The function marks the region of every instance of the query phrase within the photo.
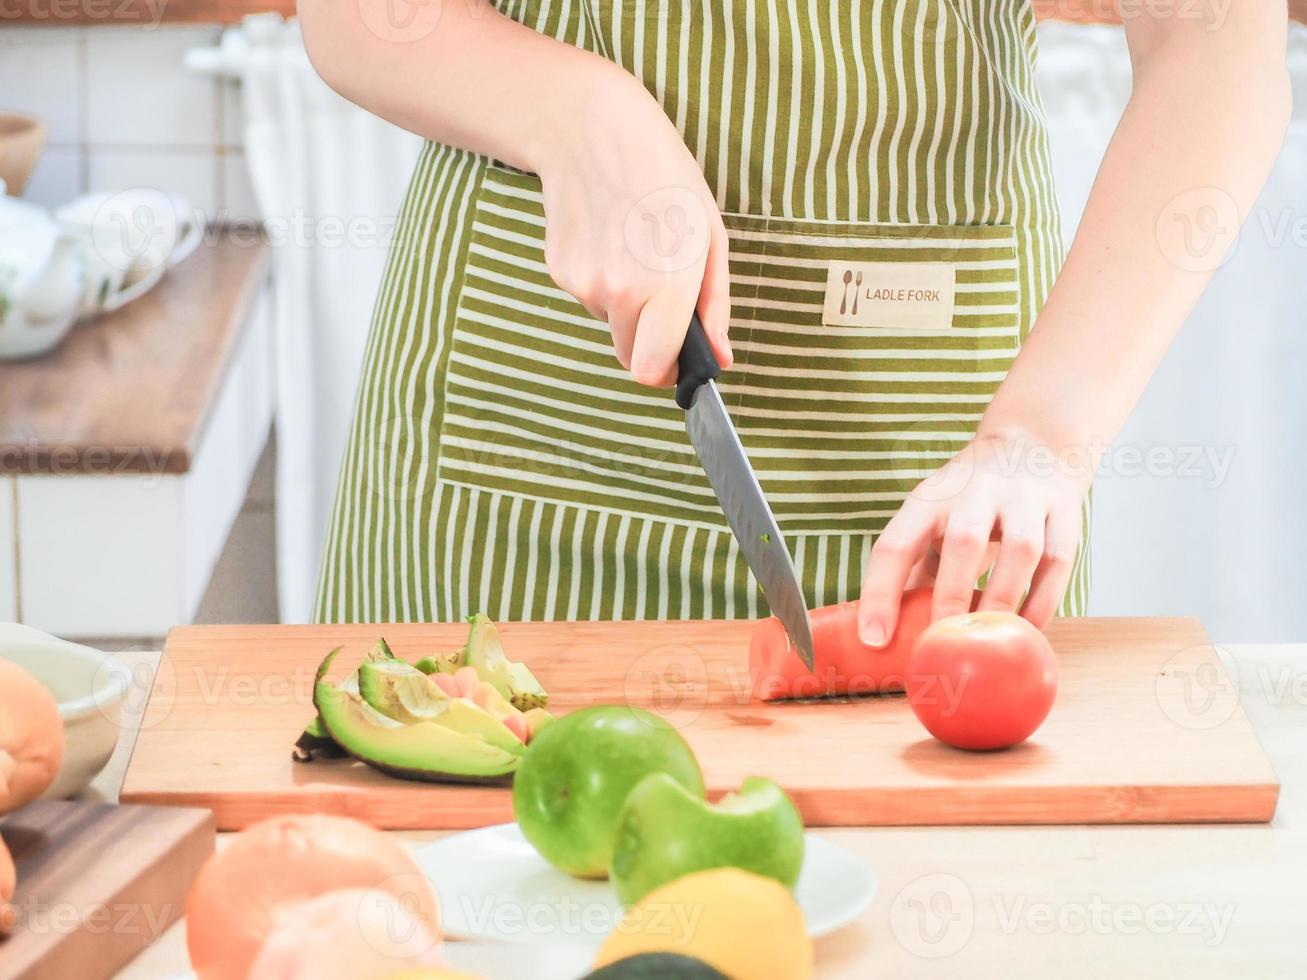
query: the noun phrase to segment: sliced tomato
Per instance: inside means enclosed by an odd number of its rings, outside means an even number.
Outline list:
[[[775,617],[758,622],[750,644],[750,668],[753,697],[766,701],[797,698],[904,691],[909,659],[918,637],[930,623],[931,589],[916,589],[904,593],[895,633],[886,647],[865,646],[858,637],[856,600],[812,610],[809,614],[814,644],[814,668],[809,671],[790,644],[784,628]]]

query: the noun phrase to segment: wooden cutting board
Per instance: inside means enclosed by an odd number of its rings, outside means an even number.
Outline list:
[[[18,881],[13,903],[19,916],[14,932],[0,943],[0,976],[9,980],[98,980],[112,976],[183,914],[186,895],[201,864],[214,851],[215,831],[212,814],[203,810],[40,800],[2,819],[0,831],[16,863]]]
[[[734,789],[751,773],[773,777],[793,796],[809,825],[1196,822],[1268,821],[1274,813],[1279,784],[1238,702],[1238,692],[1198,623],[1181,619],[1082,619],[1057,621],[1048,632],[1061,664],[1060,695],[1049,719],[1030,743],[1002,753],[972,754],[948,748],[927,736],[901,694],[846,702],[758,704],[750,700],[746,663],[750,622],[514,623],[500,627],[509,656],[526,661],[551,694],[550,708],[560,713],[590,704],[624,702],[656,710],[676,725],[698,753],[712,797]],[[345,813],[387,828],[467,828],[510,820],[512,799],[505,788],[422,784],[394,780],[352,761],[293,763],[290,746],[310,717],[313,674],[324,654],[339,644],[347,647],[337,663],[352,667],[382,634],[399,655],[411,658],[463,645],[465,624],[374,626],[190,627],[172,631],[122,790],[123,800],[211,807],[221,829],[235,829],[272,814],[292,811]]]

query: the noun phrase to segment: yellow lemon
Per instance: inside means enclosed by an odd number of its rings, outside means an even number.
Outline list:
[[[812,976],[814,954],[801,911],[790,892],[775,880],[733,868],[719,868],[686,875],[657,889],[632,906],[601,948],[594,965],[598,968],[639,953],[668,952],[696,957],[735,980],[806,980]]]

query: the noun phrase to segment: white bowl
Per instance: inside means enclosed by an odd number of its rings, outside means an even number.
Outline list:
[[[129,685],[131,671],[117,658],[91,648],[55,638],[30,627],[0,622],[0,657],[17,663],[50,690],[58,703],[65,734],[64,758],[58,776],[42,798],[61,799],[82,791],[111,758],[120,734],[122,704]]]

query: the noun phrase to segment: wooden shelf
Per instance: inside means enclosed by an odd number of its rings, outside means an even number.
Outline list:
[[[187,473],[240,332],[249,315],[266,267],[268,247],[255,231],[247,227],[239,233],[211,232],[195,253],[170,272],[153,291],[116,312],[75,327],[57,351],[36,361],[0,363],[0,474],[64,474]]]

